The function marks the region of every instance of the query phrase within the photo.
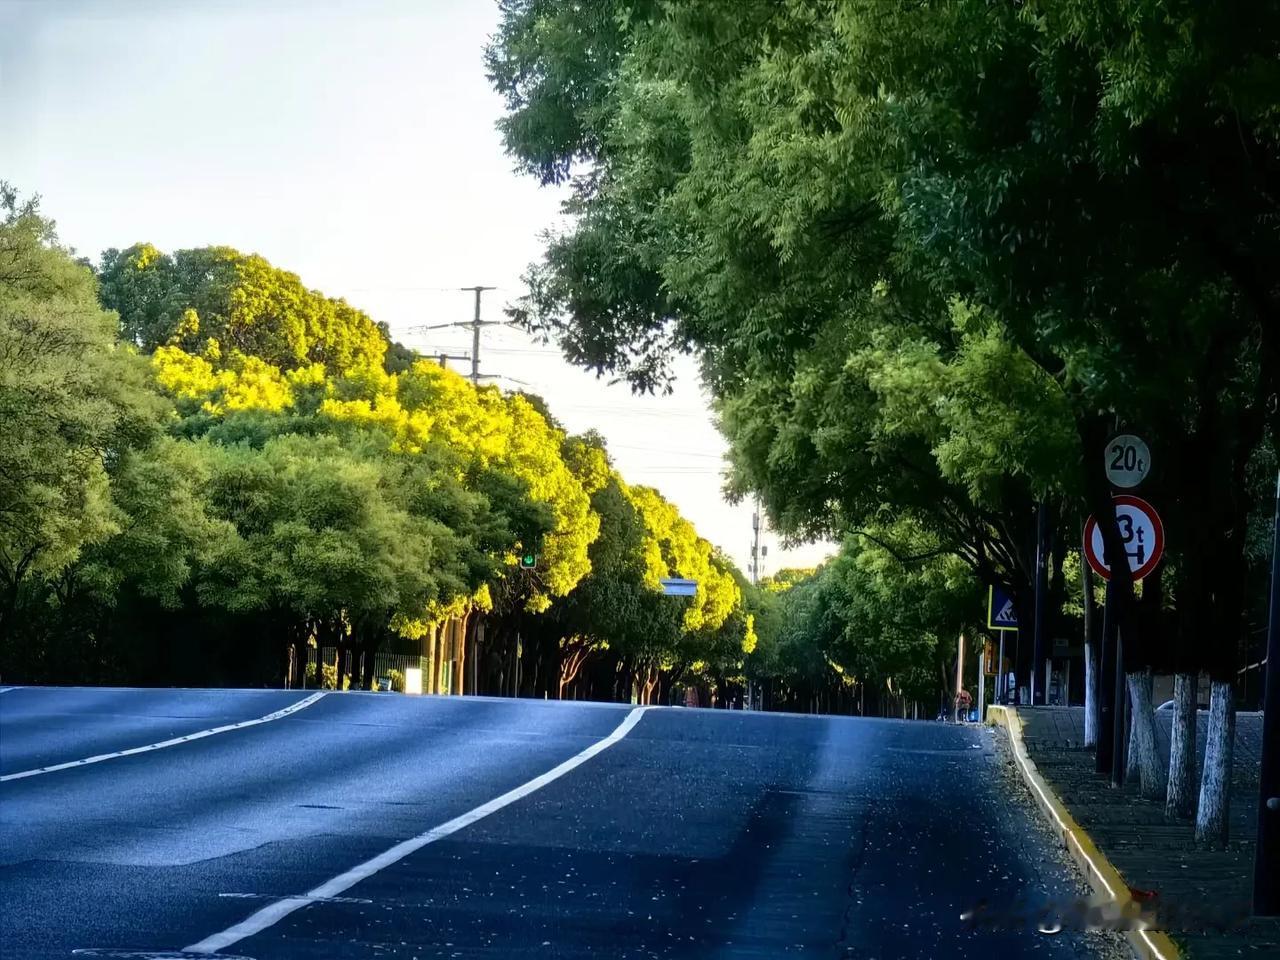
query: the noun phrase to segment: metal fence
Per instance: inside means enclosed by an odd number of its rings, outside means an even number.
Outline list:
[[[431,663],[429,658],[412,655],[401,655],[379,652],[374,655],[374,678],[386,678],[393,669],[404,675],[407,668],[418,668],[422,671],[425,689]],[[348,649],[345,653],[345,665],[348,676],[355,676],[359,664],[356,652]],[[323,647],[321,652],[325,665],[337,666],[337,647]],[[317,662],[317,649],[309,646],[307,656],[308,667],[316,666]],[[450,686],[442,679],[442,687],[446,692]]]

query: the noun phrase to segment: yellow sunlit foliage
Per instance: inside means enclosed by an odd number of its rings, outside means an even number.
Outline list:
[[[258,358],[232,351],[221,365],[173,346],[158,347],[152,361],[158,384],[178,399],[192,402],[211,415],[248,410],[276,413],[294,406],[298,389],[324,387],[317,413],[337,423],[353,424],[382,431],[394,452],[415,456],[435,442],[456,451],[459,473],[492,468],[507,471],[527,485],[530,499],[550,506],[556,522],[541,547],[539,576],[526,605],[533,613],[545,609],[552,597],[566,595],[591,568],[586,550],[599,533],[599,519],[590,508],[589,492],[561,455],[565,439],[525,398],[488,387],[477,389],[460,376],[433,363],[419,361],[402,374],[389,374],[377,367],[361,367],[341,377],[326,379],[319,363],[284,372]]]
[[[105,305],[119,312],[123,334],[145,350],[175,345],[191,353],[204,353],[209,340],[216,340],[224,350],[252,355],[280,369],[289,370],[319,362],[333,374],[382,364],[388,346],[386,336],[366,314],[343,301],[306,288],[297,275],[276,267],[257,254],[244,254],[230,247],[203,247],[166,254],[150,244],[138,244],[126,249],[105,251],[99,289]]]
[[[226,365],[218,369],[204,357],[189,354],[177,347],[159,347],[152,356],[152,365],[158,384],[178,399],[198,401],[205,412],[216,414],[233,411],[253,410],[279,412],[293,405],[293,391],[288,377],[277,368],[256,357],[233,351],[227,359]]]
[[[684,614],[685,630],[713,630],[721,626],[742,600],[741,591],[731,575],[715,561],[712,545],[698,535],[692,524],[654,488],[628,485],[622,487],[643,518],[646,530],[644,546],[646,584],[660,590],[660,579],[667,577],[679,577],[698,581],[697,592]]]
[[[661,680],[719,687],[740,683],[744,652],[754,647],[753,621],[744,608],[745,581],[657,491],[623,484],[599,435],[566,436],[538,396],[480,386],[417,356],[358,310],[305,288],[296,276],[227,247],[204,247],[167,254],[147,244],[105,252],[96,275],[55,244],[52,226],[0,186],[0,232],[19,278],[0,294],[0,340],[12,340],[8,373],[19,399],[0,415],[17,442],[0,447],[12,469],[0,471],[9,522],[0,522],[0,565],[10,584],[10,616],[0,608],[0,661],[20,660],[19,677],[65,680],[68,660],[91,665],[93,679],[119,681],[137,670],[154,679],[236,678],[240,682],[369,687],[381,653],[426,658],[426,686],[434,692],[653,698],[666,695]],[[45,638],[81,636],[85,624],[106,625],[76,658]],[[698,580],[696,597],[665,598],[659,580],[674,575]]]

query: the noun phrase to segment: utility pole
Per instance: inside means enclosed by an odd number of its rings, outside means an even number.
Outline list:
[[[751,582],[753,586],[758,586],[760,577],[760,559],[761,555],[760,536],[761,523],[760,500],[758,496],[754,500],[752,520],[753,536],[751,550],[751,562],[750,566]],[[753,702],[751,681],[747,679],[744,684],[744,709],[752,709]]]
[[[475,285],[477,286],[461,289],[474,291],[474,317],[470,325],[472,332],[471,377],[473,385],[479,386],[480,374],[479,370],[480,336],[482,326],[496,325],[497,321],[489,322],[481,321],[481,308],[482,292],[496,288],[489,286]]]
[[[753,532],[751,570],[751,581],[754,586],[758,586],[760,558],[760,530],[761,522],[759,497],[755,497],[752,521]]]
[[[458,289],[474,293],[474,312],[472,321],[416,326],[409,329],[419,332],[458,327],[470,329],[472,333],[472,350],[470,355],[453,355],[445,353],[439,354],[440,363],[443,368],[448,360],[470,360],[471,366],[470,378],[473,384],[478,386],[482,375],[479,370],[480,358],[480,332],[484,326],[502,325],[500,321],[485,321],[481,319],[481,304],[483,292],[496,289],[492,286],[477,285]]]

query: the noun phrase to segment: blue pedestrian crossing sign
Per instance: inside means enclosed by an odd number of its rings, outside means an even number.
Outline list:
[[[1018,621],[1011,591],[1007,588],[1002,586],[990,586],[989,590],[988,603],[988,628],[993,630],[1016,631],[1018,627]]]

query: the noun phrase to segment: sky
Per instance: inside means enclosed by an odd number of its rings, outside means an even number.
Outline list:
[[[474,297],[460,287],[488,284],[482,314],[500,321],[504,304],[521,296],[523,271],[541,254],[544,231],[563,227],[560,192],[516,173],[494,126],[504,105],[486,80],[481,52],[499,16],[490,0],[0,0],[0,176],[25,194],[38,193],[63,242],[95,260],[102,250],[147,240],[165,251],[220,243],[262,255],[327,295],[341,297],[388,325],[396,339],[425,352],[469,353],[468,331],[414,329],[470,320]],[[566,363],[554,347],[538,343],[518,329],[495,325],[484,330],[480,368],[503,387],[539,393],[569,431],[599,430],[627,482],[655,486],[710,540],[747,570],[752,533],[751,504],[729,505],[722,496],[725,442],[716,430],[692,360],[681,358],[673,395],[641,397]],[[762,574],[818,562],[832,550],[826,543],[786,549],[766,530]]]

